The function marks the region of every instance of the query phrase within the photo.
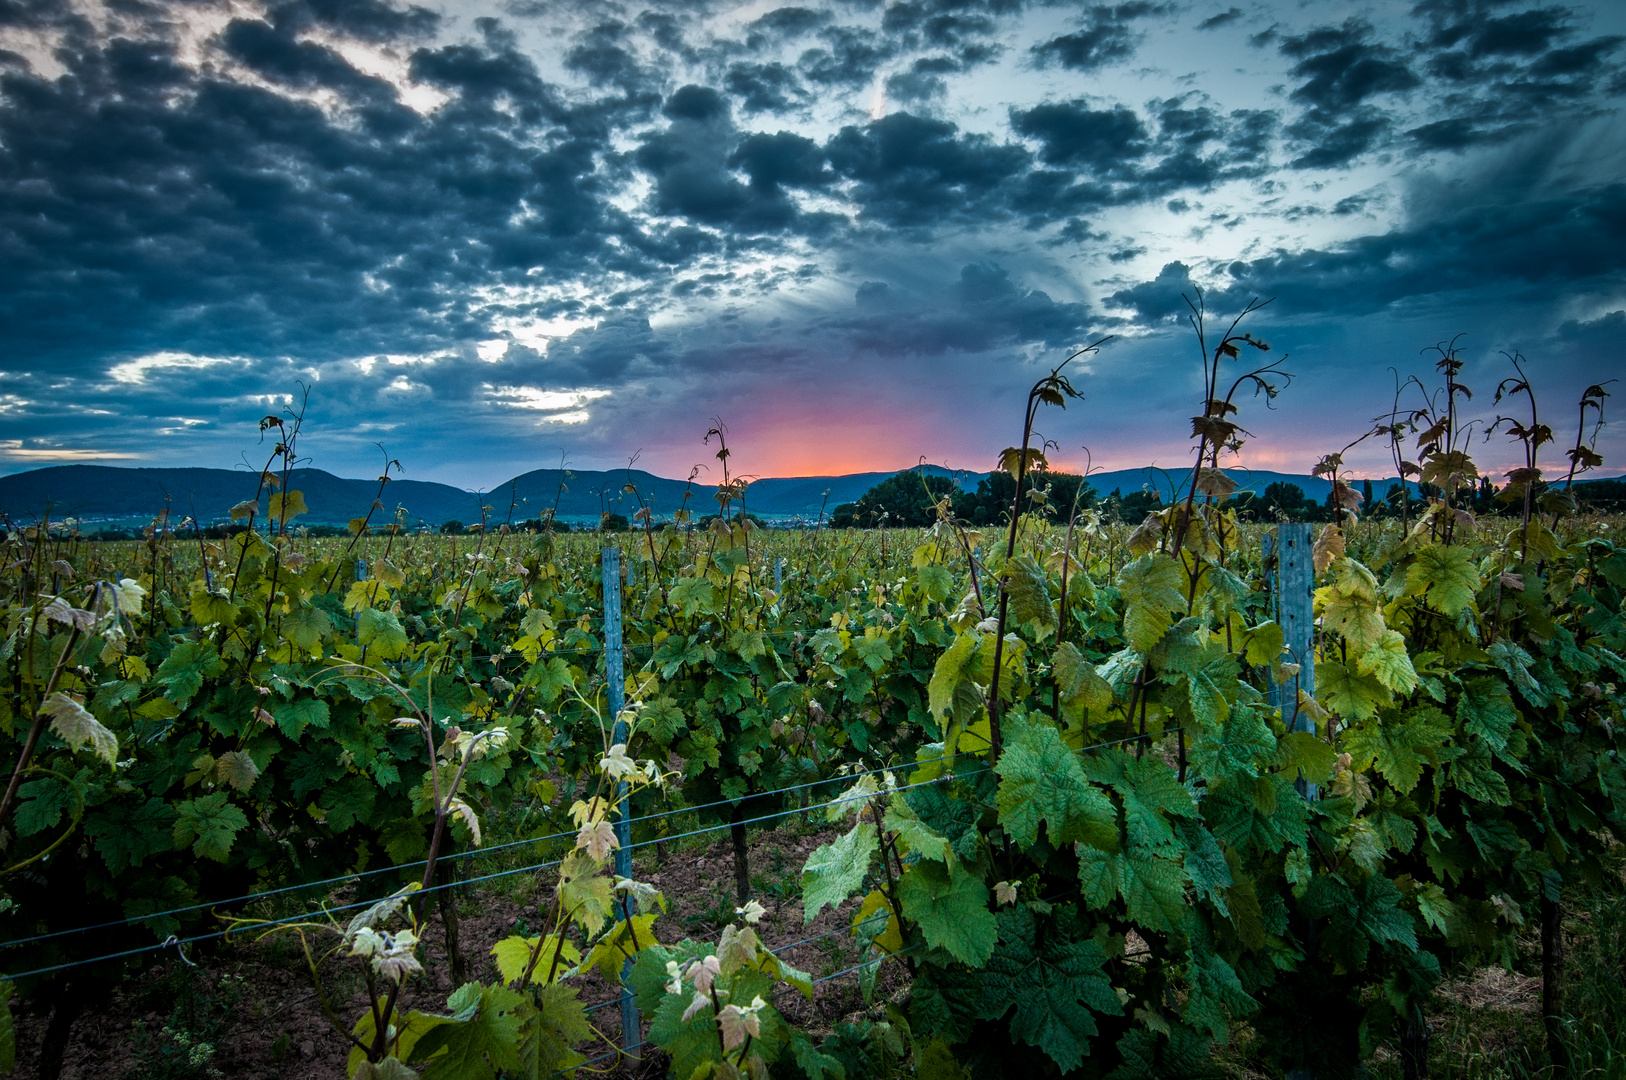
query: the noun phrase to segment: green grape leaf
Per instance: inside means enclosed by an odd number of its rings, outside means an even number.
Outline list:
[[[854,641],[854,646],[858,659],[873,672],[880,672],[893,656],[890,642],[883,636],[871,636],[867,635]]]
[[[1117,816],[1110,800],[1089,782],[1077,758],[1061,740],[1059,733],[1049,723],[1027,723],[1013,715],[1008,719],[1005,749],[994,770],[999,777],[998,802],[1000,824],[1025,849],[1037,842],[1039,823],[1044,821],[1051,844],[1080,840],[1109,851],[1117,848]]]
[[[15,813],[15,823],[18,835],[23,837],[32,836],[55,827],[65,814],[72,813],[77,801],[73,785],[49,775],[23,784],[18,789],[19,800]]]
[[[1332,586],[1319,591],[1318,599],[1324,600],[1321,610],[1324,629],[1342,634],[1351,652],[1357,655],[1363,654],[1379,641],[1386,629],[1383,616],[1375,599],[1361,596],[1348,596],[1339,592]]]
[[[295,490],[270,494],[268,502],[268,518],[280,524],[285,524],[294,517],[308,513],[308,509],[303,498],[302,492]]]
[[[395,818],[388,822],[381,831],[380,840],[393,863],[399,865],[420,859],[427,853],[428,847],[424,823],[412,818]]]
[[[703,577],[687,577],[678,581],[669,592],[669,602],[675,607],[681,610],[686,617],[692,617],[698,614],[710,614],[714,612],[716,603],[715,592],[711,582]]]
[[[1111,685],[1107,683],[1074,643],[1062,642],[1056,649],[1052,658],[1052,670],[1058,690],[1064,703],[1071,708],[1083,708],[1096,713],[1102,712],[1111,705],[1114,697]]]
[[[1082,888],[1082,897],[1087,908],[1097,910],[1104,909],[1121,893],[1123,884],[1123,856],[1102,851],[1088,845],[1078,843],[1075,847],[1079,862],[1079,876]]]
[[[212,642],[180,641],[159,666],[153,677],[153,682],[165,687],[165,697],[184,709],[201,688],[205,678],[213,677],[224,671],[225,665]]]
[[[1423,595],[1433,608],[1449,618],[1454,618],[1471,604],[1482,583],[1476,568],[1473,554],[1467,547],[1432,544],[1420,549],[1407,571],[1406,588],[1410,595]]]
[[[1386,689],[1401,694],[1409,694],[1418,684],[1418,676],[1407,652],[1405,639],[1397,630],[1384,630],[1371,647],[1360,656],[1357,662],[1357,673],[1362,676],[1374,676]]]
[[[942,723],[952,711],[965,712],[981,704],[982,696],[977,684],[985,685],[991,681],[991,664],[985,668],[982,662],[982,635],[972,630],[957,635],[951,646],[938,657],[928,687],[928,700],[931,713]]]
[[[1403,794],[1411,791],[1420,780],[1423,763],[1440,765],[1439,751],[1452,735],[1453,725],[1448,717],[1432,705],[1422,705],[1409,710],[1402,714],[1370,719],[1344,729],[1339,745],[1352,756],[1352,767],[1359,772],[1373,766],[1395,790]]]
[[[1379,709],[1393,705],[1393,696],[1389,689],[1373,675],[1364,675],[1336,661],[1324,660],[1316,665],[1316,698],[1348,720],[1364,720],[1376,715]]]
[[[1182,866],[1169,860],[1132,849],[1125,856],[1122,866],[1122,893],[1131,919],[1149,929],[1172,933],[1180,924],[1187,906],[1184,888],[1185,878]]]
[[[595,1034],[584,1007],[578,1000],[579,988],[556,982],[535,990],[535,1006],[521,1011],[522,1020],[517,1056],[519,1063],[516,1075],[527,1080],[552,1078],[586,1063],[588,1059],[574,1048],[594,1038]]]
[[[1499,680],[1488,676],[1469,680],[1457,704],[1457,718],[1469,734],[1481,738],[1495,751],[1503,751],[1517,723],[1518,716],[1511,697]]]
[[[1281,626],[1272,620],[1245,630],[1244,660],[1250,665],[1258,667],[1267,667],[1280,659],[1285,649],[1285,640]]]
[[[567,918],[580,922],[590,935],[596,935],[613,912],[613,882],[609,877],[598,873],[598,866],[592,858],[580,851],[573,851],[564,861],[560,868],[560,877],[556,887],[561,909]]]
[[[946,601],[952,588],[953,581],[951,573],[945,567],[934,565],[926,565],[918,568],[917,577],[921,590],[933,600],[941,603]]]
[[[1175,844],[1174,834],[1164,815],[1193,818],[1197,813],[1196,804],[1171,767],[1156,755],[1137,757],[1126,749],[1111,749],[1089,756],[1085,767],[1091,779],[1112,787],[1123,800],[1127,836],[1131,846],[1163,849]]]
[[[194,619],[200,627],[218,623],[229,626],[235,621],[237,610],[228,596],[216,590],[211,590],[199,581],[191,593],[189,607]]]
[[[562,657],[554,656],[544,661],[540,660],[527,671],[525,681],[537,690],[538,695],[545,704],[551,705],[556,703],[565,689],[574,686],[575,681],[567,663]]]
[[[905,917],[920,927],[931,947],[945,949],[959,961],[979,968],[992,953],[997,937],[997,924],[993,913],[988,910],[989,892],[983,881],[967,871],[951,876],[943,864],[926,860],[908,867],[898,886]]]
[[[240,808],[229,803],[227,792],[217,792],[184,802],[177,807],[178,817],[171,829],[176,850],[190,846],[194,854],[223,863],[227,861],[237,833],[248,825],[248,819]]]
[[[302,650],[315,651],[325,636],[332,631],[332,623],[326,612],[313,605],[306,605],[289,612],[281,623],[284,636]]]
[[[1173,611],[1185,608],[1185,598],[1180,588],[1182,576],[1179,564],[1167,553],[1150,552],[1125,566],[1116,579],[1116,584],[1125,607],[1124,620],[1124,639],[1130,647],[1142,653],[1149,652],[1173,623]]]
[[[109,870],[115,876],[132,867],[138,867],[149,857],[173,849],[170,831],[178,813],[161,798],[151,797],[139,804],[105,804],[87,817],[85,828]]]
[[[901,795],[893,794],[883,821],[884,827],[897,835],[905,851],[926,859],[947,862],[950,857],[949,843],[946,838],[922,822]]]
[[[846,1072],[842,1062],[838,1059],[819,1052],[804,1034],[798,1033],[793,1037],[790,1046],[791,1056],[808,1080],[846,1080]]]
[[[1030,555],[1023,553],[1007,561],[1000,570],[1009,599],[1009,612],[1015,626],[1034,626],[1036,638],[1041,640],[1058,626],[1058,617],[1050,599],[1046,574]]]
[[[1065,1073],[1077,1067],[1088,1052],[1088,1038],[1098,1033],[1091,1010],[1109,1015],[1122,1015],[1122,1005],[1103,969],[1107,958],[1096,941],[1067,932],[1076,928],[1074,920],[1058,920],[1040,937],[1033,914],[1026,906],[1020,906],[1002,911],[998,917],[998,941],[982,977],[983,995],[978,1010],[979,1019],[999,1020],[1014,1008],[1009,1027],[1011,1036],[1046,1053]]]
[[[409,646],[409,638],[394,612],[367,607],[357,615],[357,641],[372,655],[380,659],[393,659],[402,655]]]
[[[410,1064],[423,1064],[422,1080],[493,1080],[501,1074],[522,1068],[518,1052],[526,1022],[537,1009],[527,997],[506,987],[468,983],[448,997],[447,1007],[456,1018],[443,1021],[418,1038],[409,1057]]]
[[[811,923],[823,906],[837,907],[862,885],[873,855],[879,850],[877,829],[872,823],[860,822],[838,840],[822,845],[811,853],[801,874],[805,923]]]
[[[1224,853],[1212,833],[1197,820],[1182,820],[1179,825],[1185,849],[1184,868],[1198,895],[1207,898],[1224,917],[1230,915],[1225,892],[1234,885],[1234,878]]]
[[[1325,785],[1331,777],[1336,764],[1337,752],[1330,744],[1308,731],[1288,732],[1278,740],[1278,754],[1277,765],[1292,778],[1301,773],[1303,779],[1318,785]]]
[[[330,711],[327,703],[319,699],[307,698],[273,705],[271,713],[282,733],[292,740],[299,740],[306,727],[328,728],[330,721]]]
[[[1189,951],[1186,970],[1190,991],[1180,1017],[1187,1023],[1204,1030],[1217,1042],[1224,1043],[1230,1035],[1232,1018],[1250,1013],[1258,1009],[1259,1003],[1246,992],[1233,967],[1222,957],[1205,949]]]

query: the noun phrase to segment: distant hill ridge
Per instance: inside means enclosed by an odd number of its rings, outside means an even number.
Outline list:
[[[622,490],[630,480],[659,518],[683,506],[685,492],[696,517],[716,510],[714,482],[685,483],[638,470],[607,471],[540,469],[517,476],[482,494],[434,482],[396,479],[387,484],[381,499],[388,512],[404,505],[411,523],[478,522],[483,504],[492,507],[493,521],[532,519],[555,507],[561,519],[594,519],[605,510],[630,516],[638,507],[637,497]],[[50,466],[0,477],[0,512],[14,521],[38,520],[50,506],[51,516],[96,519],[152,517],[168,504],[174,517],[192,516],[205,523],[227,519],[231,507],[254,495],[255,475],[241,470],[201,468],[132,468],[92,465]],[[838,504],[852,501],[899,470],[819,477],[762,478],[747,486],[745,506],[750,512],[773,518],[826,516]],[[305,468],[290,472],[289,488],[301,491],[308,510],[299,520],[311,524],[339,524],[366,514],[378,492],[378,481],[337,477],[322,470]],[[1184,486],[1189,471],[1142,468],[1093,473],[1089,483],[1104,497],[1117,488],[1127,494],[1149,486],[1165,495]],[[1224,470],[1246,490],[1261,492],[1273,482],[1299,485],[1308,497],[1321,501],[1331,487],[1325,478],[1258,470]],[[962,486],[973,486],[987,474],[924,466],[928,473],[955,477]],[[1396,479],[1373,480],[1374,491],[1381,496]]]

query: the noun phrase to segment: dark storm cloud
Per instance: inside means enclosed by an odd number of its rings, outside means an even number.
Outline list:
[[[1057,37],[1033,47],[1033,55],[1042,63],[1055,63],[1072,70],[1090,71],[1131,58],[1140,37],[1134,25],[1136,20],[1167,13],[1170,9],[1169,5],[1144,2],[1133,2],[1114,6],[1096,5],[1089,8],[1081,21],[1083,25],[1075,32]]]
[[[794,6],[788,6],[771,11],[747,25],[747,32],[782,39],[793,38],[811,33],[831,21],[832,15],[826,11]]]
[[[1425,70],[1442,87],[1441,110],[1449,115],[1414,127],[1407,132],[1418,147],[1431,150],[1458,150],[1477,145],[1503,142],[1559,118],[1593,115],[1607,108],[1597,96],[1619,94],[1620,66],[1614,61],[1626,39],[1609,35],[1577,41],[1578,27],[1573,11],[1558,6],[1509,11],[1502,6],[1447,0],[1421,4],[1417,11],[1429,27],[1424,48],[1428,55]]]
[[[0,252],[0,307],[14,347],[11,363],[48,361],[68,369],[161,347],[231,354],[248,348],[327,356],[426,348],[484,333],[469,288],[618,270],[631,273],[694,254],[695,243],[677,232],[643,233],[608,202],[599,164],[614,129],[643,115],[659,100],[645,91],[569,105],[490,24],[486,43],[420,47],[410,57],[414,77],[453,96],[429,118],[401,106],[385,84],[352,68],[337,52],[313,42],[293,40],[269,23],[239,19],[222,35],[217,48],[283,86],[330,88],[345,102],[338,116],[295,98],[185,68],[168,42],[121,40],[63,54],[70,76],[53,82],[19,71],[0,76]],[[351,19],[344,27],[376,34],[385,23]]]
[[[820,31],[821,46],[807,49],[798,59],[798,68],[807,81],[831,88],[859,89],[873,82],[877,68],[896,54],[896,47],[888,38],[877,35],[867,28],[856,26],[832,26]]]
[[[1215,303],[1235,307],[1255,296],[1276,298],[1280,316],[1363,316],[1397,305],[1447,294],[1483,291],[1507,299],[1526,291],[1548,289],[1561,281],[1573,289],[1592,283],[1618,287],[1626,277],[1626,185],[1612,184],[1524,202],[1465,208],[1416,225],[1356,239],[1329,248],[1279,253],[1226,266],[1226,284]],[[1169,263],[1156,280],[1119,291],[1110,300],[1152,323],[1181,311],[1163,297],[1190,275],[1181,263]]]
[[[290,34],[319,26],[353,38],[376,42],[426,36],[440,25],[440,14],[417,5],[401,10],[377,0],[292,0],[276,4],[270,10],[270,23],[280,31]]]
[[[1003,188],[1026,171],[1031,156],[1024,148],[976,134],[961,134],[953,123],[896,112],[864,127],[846,126],[829,141],[825,151],[837,175],[856,182],[853,194],[867,220],[909,229],[1001,216]]]
[[[1305,148],[1292,163],[1295,168],[1330,168],[1344,165],[1376,145],[1392,126],[1390,118],[1370,103],[1375,96],[1404,93],[1423,84],[1396,50],[1374,40],[1372,26],[1352,18],[1339,26],[1320,28],[1282,41],[1280,51],[1297,62],[1290,73],[1303,81],[1291,94],[1292,100],[1307,107],[1301,116],[1285,130]]]
[[[763,112],[784,112],[805,104],[809,97],[796,73],[779,61],[765,64],[735,63],[729,67],[724,83],[726,89],[740,100],[742,110],[748,113]]]
[[[747,234],[779,231],[798,223],[801,215],[786,193],[789,188],[813,189],[827,184],[834,176],[824,168],[824,153],[811,139],[788,132],[758,133],[742,138],[733,123],[728,98],[713,89],[690,84],[675,91],[662,110],[671,122],[667,130],[649,135],[634,155],[638,165],[655,179],[654,209],[659,213]],[[737,169],[746,172],[750,182],[742,183],[733,175]]]
[[[1198,30],[1212,30],[1235,22],[1242,18],[1244,14],[1240,8],[1232,7],[1224,11],[1215,14],[1198,23]]]
[[[1022,288],[1003,267],[989,261],[963,265],[958,279],[930,297],[920,298],[899,294],[883,282],[864,282],[854,296],[860,315],[855,319],[834,324],[849,349],[884,357],[944,355],[950,353],[974,354],[1031,345],[1057,350],[1083,342],[1097,322],[1084,304],[1054,301],[1046,292]]]
[[[1262,176],[1277,122],[1274,112],[1240,109],[1224,115],[1189,96],[1151,103],[1152,126],[1125,105],[1099,110],[1083,100],[1045,104],[1010,113],[1013,131],[1040,144],[1039,161],[1050,168],[1033,170],[1024,178],[1010,205],[1034,227],[1098,207],[1140,203],[1164,198],[1178,190],[1204,190],[1224,181]]]

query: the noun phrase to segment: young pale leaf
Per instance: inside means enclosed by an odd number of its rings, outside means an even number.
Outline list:
[[[612,913],[614,902],[613,883],[609,877],[597,873],[598,865],[591,857],[577,851],[571,853],[560,867],[560,876],[557,888],[561,909],[569,918],[582,924],[590,935],[596,935]]]
[[[295,517],[309,512],[301,491],[293,490],[285,493],[275,493],[269,496],[268,517],[281,525]]]
[[[1357,661],[1357,672],[1363,676],[1372,675],[1388,689],[1399,694],[1408,694],[1418,685],[1418,677],[1407,651],[1405,639],[1397,630],[1384,630],[1378,639]]]
[[[838,840],[821,846],[810,854],[801,876],[805,922],[811,923],[824,905],[839,907],[862,883],[869,867],[871,857],[878,849],[878,833],[873,823],[861,822]]]
[[[214,769],[216,782],[229,786],[238,792],[245,792],[252,788],[260,775],[260,769],[246,751],[229,751],[216,760]]]
[[[1468,606],[1481,586],[1472,551],[1462,546],[1429,545],[1419,550],[1406,575],[1406,591],[1412,595],[1424,595],[1431,607],[1452,619]]]
[[[1117,577],[1116,584],[1125,605],[1124,622],[1124,638],[1130,647],[1142,653],[1149,652],[1173,623],[1173,611],[1185,607],[1185,598],[1180,590],[1182,574],[1179,565],[1166,553],[1152,552],[1128,564]]]
[[[50,730],[74,751],[90,744],[96,756],[111,764],[117,761],[118,742],[115,734],[102,725],[74,696],[58,691],[52,693],[40,706],[39,713],[50,718]]]
[[[1010,598],[1010,614],[1016,626],[1033,624],[1040,640],[1056,629],[1058,618],[1050,599],[1046,574],[1028,554],[1021,554],[1007,562],[1002,570],[1006,590]]]
[[[1111,705],[1114,696],[1112,688],[1073,642],[1063,642],[1056,648],[1052,660],[1052,671],[1059,692],[1064,703],[1073,708],[1083,708],[1093,712],[1101,712]]]

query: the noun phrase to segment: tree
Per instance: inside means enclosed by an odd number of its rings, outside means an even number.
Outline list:
[[[440,533],[448,535],[457,535],[461,534],[465,531],[465,527],[463,523],[454,519],[444,522],[439,529]]]
[[[1075,501],[1079,510],[1093,505],[1097,496],[1080,475],[1041,470],[1025,475],[1022,487],[1026,508],[1035,509],[1049,520],[1065,520],[1073,510]],[[975,490],[960,493],[954,499],[954,510],[957,516],[975,525],[995,524],[1006,520],[1016,496],[1015,479],[1007,472],[1000,470],[979,481]],[[1037,500],[1028,498],[1027,492],[1039,492],[1043,500],[1035,507]]]
[[[1292,520],[1300,521],[1307,520],[1319,510],[1318,504],[1306,496],[1302,488],[1296,484],[1281,481],[1272,483],[1266,487],[1261,500],[1266,514],[1271,516],[1280,515]]]
[[[867,527],[882,524],[893,527],[926,527],[936,522],[935,503],[945,495],[951,495],[957,490],[954,481],[946,476],[908,470],[893,475],[870,489],[854,502],[836,506],[831,518],[834,527]]]

